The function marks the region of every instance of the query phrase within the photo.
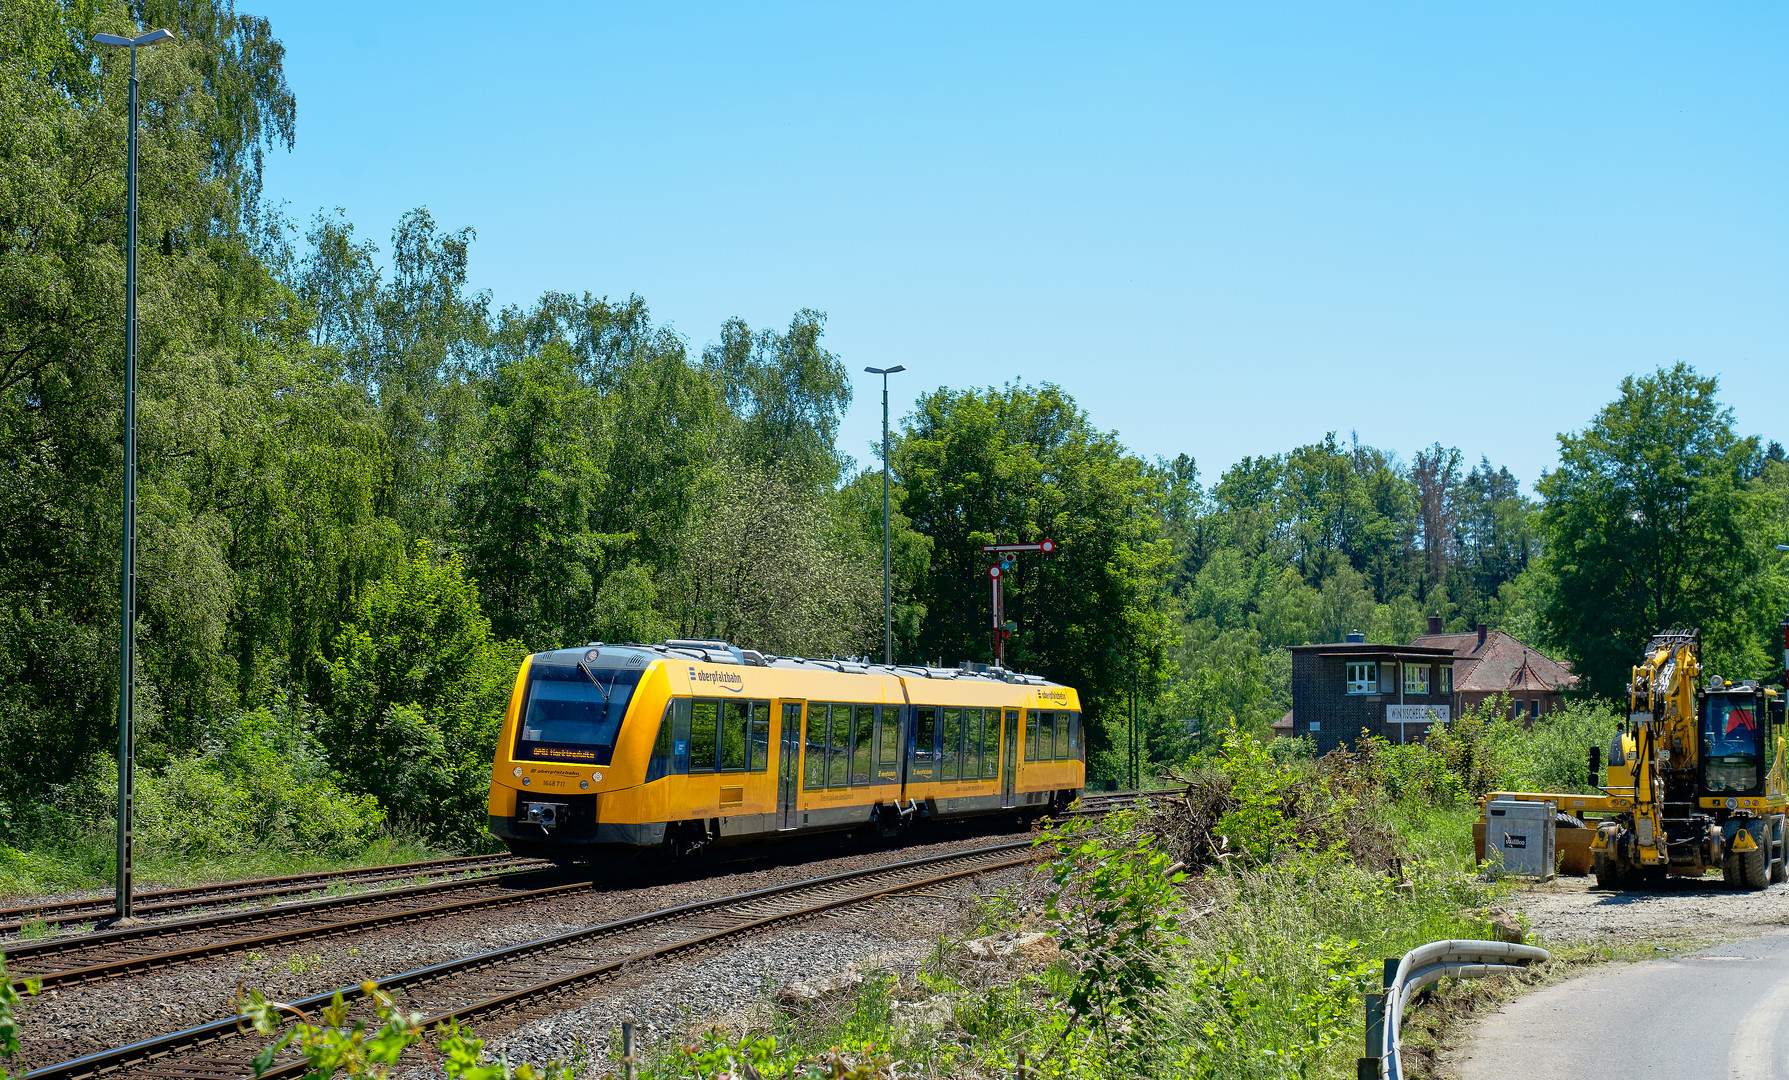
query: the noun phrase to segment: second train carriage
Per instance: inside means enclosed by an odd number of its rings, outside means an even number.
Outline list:
[[[488,810],[490,831],[516,852],[565,859],[604,848],[689,850],[706,844],[748,841],[807,831],[873,828],[888,834],[917,819],[1058,810],[1080,794],[1085,774],[1080,705],[1076,691],[1031,675],[760,656],[719,642],[679,641],[656,645],[594,645],[531,655],[521,665],[498,741]]]

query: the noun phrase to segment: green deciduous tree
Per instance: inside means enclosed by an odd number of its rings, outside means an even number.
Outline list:
[[[902,484],[902,511],[934,544],[926,582],[927,614],[918,645],[920,658],[991,660],[988,559],[978,548],[984,543],[1054,539],[1060,547],[1053,556],[1025,555],[1006,585],[1007,615],[1020,629],[1010,644],[1009,661],[1016,669],[1038,672],[1080,688],[1094,751],[1105,747],[1104,720],[1125,715],[1127,695],[1134,684],[1147,696],[1161,679],[1165,651],[1173,636],[1166,589],[1174,545],[1160,535],[1160,481],[1110,433],[1099,432],[1061,389],[1047,385],[964,391],[942,389],[922,397],[896,438],[891,459]]]
[[[1642,646],[1657,629],[1700,626],[1711,650],[1705,661],[1738,677],[1764,662],[1755,652],[1756,626],[1770,617],[1763,607],[1764,546],[1770,533],[1765,506],[1744,480],[1759,455],[1758,438],[1735,435],[1732,411],[1717,400],[1718,381],[1682,364],[1622,381],[1618,398],[1601,409],[1583,431],[1559,436],[1561,465],[1538,485],[1547,503],[1541,513],[1552,588],[1542,607],[1545,625],[1595,692],[1620,694]]]
[[[863,652],[867,643],[879,637],[881,598],[879,566],[870,564],[862,547],[842,538],[834,497],[781,475],[739,463],[723,463],[704,484],[684,552],[665,592],[665,609],[682,636],[723,638],[741,646],[784,655],[828,656]]]

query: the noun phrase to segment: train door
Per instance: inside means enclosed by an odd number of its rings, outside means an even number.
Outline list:
[[[783,831],[795,829],[800,824],[797,803],[802,744],[802,722],[803,702],[785,702],[783,706],[778,771],[778,830]]]
[[[1016,772],[1018,741],[1017,737],[1020,715],[1017,710],[1006,710],[1004,716],[1002,743],[1002,780],[1003,808],[1015,807]]]

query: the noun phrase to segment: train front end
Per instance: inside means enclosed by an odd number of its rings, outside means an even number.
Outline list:
[[[519,670],[495,751],[488,809],[488,830],[517,854],[571,862],[605,848],[636,849],[658,845],[664,837],[663,808],[653,807],[646,787],[652,746],[670,691],[665,663],[652,652],[627,647],[587,646],[530,655]]]

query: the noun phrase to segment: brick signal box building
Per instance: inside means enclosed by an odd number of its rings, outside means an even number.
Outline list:
[[[1319,755],[1341,746],[1353,746],[1363,734],[1380,735],[1396,745],[1422,740],[1433,723],[1445,723],[1499,693],[1511,696],[1516,717],[1531,719],[1557,707],[1577,681],[1566,666],[1541,655],[1508,634],[1479,627],[1476,633],[1442,634],[1438,617],[1430,619],[1429,633],[1406,645],[1368,643],[1360,633],[1350,634],[1345,642],[1291,646],[1293,709],[1274,726],[1277,735],[1311,737]]]

